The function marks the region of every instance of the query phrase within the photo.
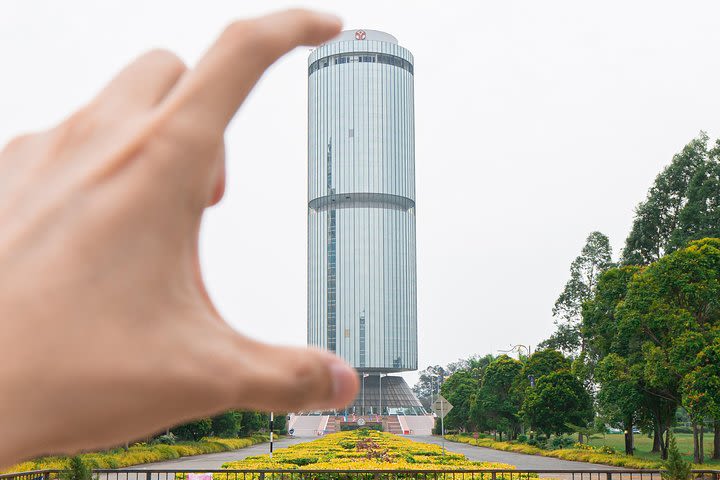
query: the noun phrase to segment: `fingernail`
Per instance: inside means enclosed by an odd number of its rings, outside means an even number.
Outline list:
[[[355,392],[356,374],[352,369],[343,363],[335,361],[330,365],[330,371],[333,384],[333,401],[339,401],[351,396]],[[353,399],[349,399],[348,402]]]

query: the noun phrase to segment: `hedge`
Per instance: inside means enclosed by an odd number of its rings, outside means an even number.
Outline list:
[[[268,441],[269,436],[257,434],[246,438],[205,438],[197,442],[179,442],[173,445],[160,444],[150,445],[143,443],[133,444],[126,452],[122,447],[107,451],[81,454],[80,457],[92,468],[106,469],[121,468],[136,465],[175,459],[182,457],[235,450]],[[67,469],[69,457],[63,456],[47,456],[18,464],[3,472],[7,473],[46,469],[57,470]]]
[[[594,463],[636,469],[659,469],[663,467],[663,463],[659,461],[644,460],[623,454],[613,454],[603,453],[596,450],[572,449],[545,450],[525,444],[501,442],[486,438],[475,439],[466,435],[445,435],[446,439],[451,441],[470,444],[487,448],[518,453],[558,458],[564,460]]]

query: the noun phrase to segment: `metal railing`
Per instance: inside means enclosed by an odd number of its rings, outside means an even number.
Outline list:
[[[626,470],[620,469],[594,470],[442,470],[228,470],[188,469],[182,470],[140,469],[136,468],[123,470],[107,469],[93,469],[93,478],[100,480],[206,480],[210,479],[215,480],[527,480],[540,477],[567,480],[661,480],[661,470]],[[58,477],[60,470],[39,470],[35,471],[1,474],[0,480],[50,480]],[[693,470],[692,478],[698,480],[720,480],[720,470]]]

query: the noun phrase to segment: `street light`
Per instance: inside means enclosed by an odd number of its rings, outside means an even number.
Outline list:
[[[379,391],[380,395],[379,406],[379,415],[381,416],[383,415],[382,410],[382,378],[388,376],[388,374],[380,374],[379,377]]]
[[[513,345],[511,343],[511,348],[507,350],[498,350],[498,352],[503,353],[510,353],[517,350],[518,354],[518,359],[519,359],[521,352],[522,349],[525,349],[527,353],[528,359],[531,355],[532,351],[530,346],[528,345],[521,345],[523,344]]]
[[[365,391],[364,386],[365,382],[365,378],[369,376],[369,374],[367,373],[363,373],[362,376],[362,416],[366,415],[365,406]]]

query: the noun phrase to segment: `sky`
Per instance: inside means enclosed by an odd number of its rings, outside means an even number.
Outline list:
[[[232,20],[301,5],[338,14],[349,28],[379,29],[395,35],[415,56],[416,159],[419,365],[443,364],[475,354],[497,353],[513,344],[536,345],[553,331],[551,309],[588,234],[596,229],[609,236],[616,258],[630,229],[635,205],[643,199],[654,177],[689,140],[705,129],[713,140],[720,135],[720,60],[720,4],[716,1],[462,1],[446,2],[411,0],[317,1],[248,0],[242,1],[50,1],[2,0],[0,10],[0,145],[19,133],[50,127],[91,98],[123,65],[150,48],[168,48],[192,66],[223,27]],[[206,213],[201,238],[201,264],[210,295],[228,322],[243,333],[272,343],[304,345],[306,340],[307,118],[307,48],[298,48],[275,64],[261,80],[227,130],[228,186],[224,201]]]

